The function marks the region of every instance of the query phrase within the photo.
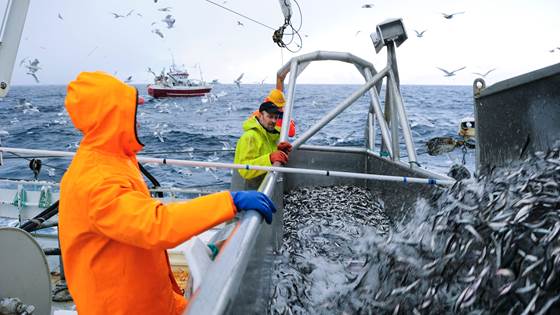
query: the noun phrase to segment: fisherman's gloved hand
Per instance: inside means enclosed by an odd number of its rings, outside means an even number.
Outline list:
[[[272,221],[272,214],[276,212],[276,209],[272,201],[264,194],[260,192],[256,191],[238,191],[236,192],[230,192],[231,195],[238,212],[248,210],[257,210],[264,218],[269,225]]]
[[[280,151],[279,150],[271,153],[269,157],[270,158],[270,162],[274,164],[276,162],[278,162],[284,165],[288,163],[288,155],[282,151]]]
[[[277,145],[277,149],[284,152],[284,153],[289,154],[292,150],[292,146],[289,142],[283,141]]]

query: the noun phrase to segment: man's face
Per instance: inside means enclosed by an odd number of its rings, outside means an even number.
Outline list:
[[[279,116],[278,114],[271,114],[265,111],[261,111],[259,116],[258,118],[261,124],[266,130],[270,131],[274,131],[277,120]]]

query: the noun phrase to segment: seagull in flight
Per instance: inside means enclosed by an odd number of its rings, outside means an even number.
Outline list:
[[[39,64],[39,60],[35,58],[32,62],[31,60],[26,67],[30,73],[35,73],[40,69],[42,69],[37,65]]]
[[[458,12],[450,14],[442,13],[441,13],[445,19],[449,19],[453,18],[454,15],[460,14],[464,14],[466,12],[462,11],[464,12]]]
[[[157,9],[159,11],[166,12],[170,12],[172,8],[173,7],[166,7]]]
[[[244,26],[244,24],[242,23],[243,22],[237,21],[237,25],[242,26]]]
[[[158,28],[154,29],[151,31],[162,38],[164,38],[164,36],[162,32],[158,29],[156,29]]]
[[[115,19],[127,17],[131,15],[133,13],[134,9],[131,10],[126,14],[125,15],[112,12],[110,13],[113,14]]]
[[[355,34],[356,37],[361,31],[362,30],[358,30]]]
[[[234,79],[234,83],[238,86],[236,87],[240,88],[241,81],[242,77],[243,79],[244,73],[240,73],[242,74],[235,80]]]
[[[445,77],[449,77],[454,76],[456,72],[462,70],[466,68],[464,65],[462,68],[457,69],[453,71],[448,71],[442,68],[437,67],[437,69],[438,69],[444,72],[445,73]]]
[[[174,24],[176,20],[171,16],[173,15],[168,15],[161,21],[164,22],[168,25],[167,26],[168,29],[173,28]]]
[[[20,66],[24,65],[26,61],[27,63],[25,66],[27,69],[26,75],[27,74],[31,76],[35,79],[36,83],[39,83],[39,80],[36,74],[37,71],[41,69],[39,66],[39,60],[35,58],[33,61],[29,60],[28,58],[24,58],[20,63]]]
[[[361,5],[363,6],[360,8],[371,8],[375,5],[370,3],[368,4]]]
[[[414,30],[416,34],[417,37],[419,38],[423,37],[423,34],[427,31],[425,30],[424,30],[420,32],[416,30]]]
[[[60,20],[64,20],[64,19],[60,13],[58,13],[58,17]]]
[[[495,70],[497,69],[494,68],[490,70],[489,70],[485,73],[484,74],[475,72],[473,74],[481,76],[484,78],[489,74]]]

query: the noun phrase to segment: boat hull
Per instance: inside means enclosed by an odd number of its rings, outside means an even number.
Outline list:
[[[155,98],[174,97],[198,97],[203,96],[211,91],[212,87],[210,86],[183,87],[161,87],[153,85],[148,85],[148,94]]]

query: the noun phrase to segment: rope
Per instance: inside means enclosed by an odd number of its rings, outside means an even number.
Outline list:
[[[258,21],[251,18],[247,16],[237,12],[224,6],[214,2],[210,0],[204,0],[206,1],[217,6],[222,8],[228,11],[240,16],[249,20],[260,25],[270,29],[274,31],[275,29]]]

